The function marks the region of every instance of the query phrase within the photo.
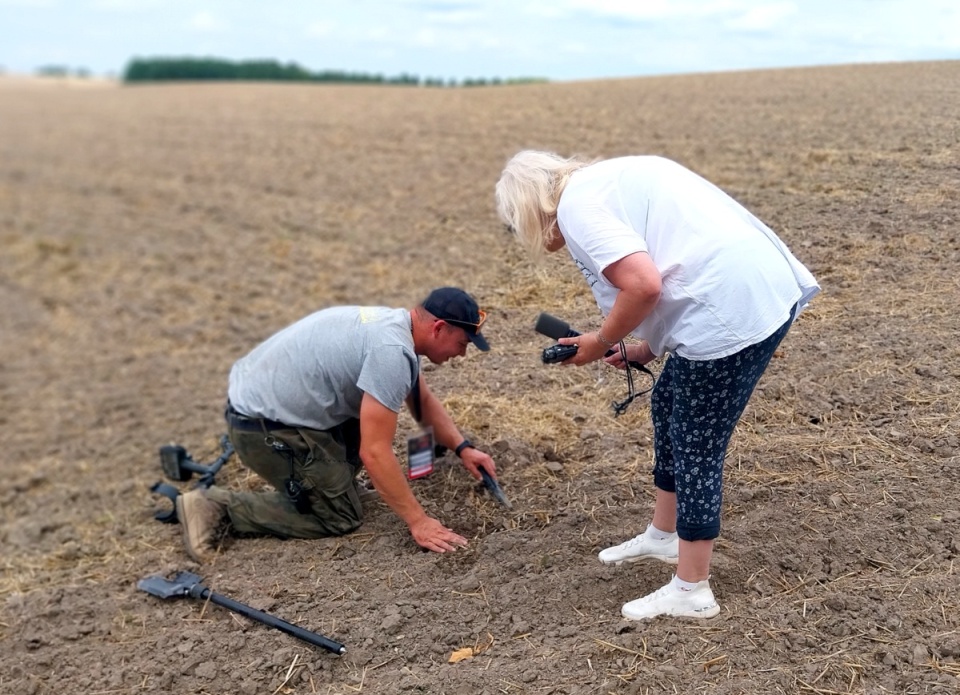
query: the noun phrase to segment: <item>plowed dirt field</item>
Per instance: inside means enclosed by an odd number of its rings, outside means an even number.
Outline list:
[[[463,89],[261,84],[186,84],[82,89],[6,79],[0,88],[0,692],[24,694],[305,693],[712,693],[956,693],[960,688],[960,285],[960,62],[855,66]],[[824,289],[792,329],[740,422],[727,458],[724,523],[711,582],[723,611],[711,622],[625,622],[619,606],[660,586],[671,577],[668,565],[602,566],[596,551],[642,531],[653,507],[651,428],[644,398],[615,420],[609,402],[626,394],[622,373],[598,365],[577,370],[543,366],[538,354],[550,341],[532,331],[538,312],[549,311],[585,331],[597,327],[600,314],[568,257],[560,254],[537,267],[496,219],[492,189],[507,158],[525,147],[596,157],[646,153],[669,156],[717,183],[774,228],[818,278]],[[426,509],[471,540],[468,548],[447,556],[420,552],[397,517],[375,500],[357,534],[315,541],[228,537],[214,563],[196,566],[183,551],[178,529],[153,519],[169,503],[149,491],[161,477],[158,447],[178,442],[202,462],[217,458],[228,368],[263,338],[318,308],[338,303],[412,306],[434,286],[463,285],[487,308],[491,349],[428,371],[427,378],[467,435],[495,456],[512,511],[494,504],[449,454],[432,476],[412,483]],[[197,571],[210,589],[347,644],[341,658],[201,600],[156,598],[136,589],[139,578],[179,570]],[[239,489],[260,485],[234,458],[218,474],[218,483]],[[468,648],[473,656],[451,664],[452,653]],[[400,434],[414,431],[405,414]]]

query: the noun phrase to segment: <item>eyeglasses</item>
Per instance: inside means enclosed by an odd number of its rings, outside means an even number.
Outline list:
[[[452,319],[440,319],[446,322],[456,325],[467,326],[474,328],[478,333],[485,322],[487,315],[485,311],[478,308],[479,322],[475,323]]]

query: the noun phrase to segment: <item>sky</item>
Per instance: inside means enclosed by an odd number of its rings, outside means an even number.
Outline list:
[[[133,57],[213,57],[231,60],[266,59],[298,65],[310,71],[337,70],[395,76],[402,74],[447,80],[536,77],[557,81],[852,63],[960,59],[960,0],[259,0],[0,0],[0,70],[9,74],[31,74],[44,67],[59,66],[103,76],[120,76]]]

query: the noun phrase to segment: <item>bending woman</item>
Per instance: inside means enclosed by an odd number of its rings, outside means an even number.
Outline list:
[[[559,341],[579,348],[565,364],[580,366],[602,359],[621,369],[627,360],[645,363],[668,353],[651,397],[655,460],[653,474],[656,498],[652,521],[640,535],[599,553],[600,562],[613,565],[651,558],[678,565],[669,584],[621,607],[624,618],[638,620],[664,615],[709,619],[720,612],[709,583],[713,544],[720,533],[723,463],[730,437],[759,379],[793,321],[819,289],[816,280],[767,226],[716,186],[671,160],[655,156],[631,156],[593,162],[536,151],[521,151],[508,162],[495,189],[499,215],[535,257],[566,247],[605,316],[598,331]],[[630,335],[640,339],[621,353],[620,342]]]

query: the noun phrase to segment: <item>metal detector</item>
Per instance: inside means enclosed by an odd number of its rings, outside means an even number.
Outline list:
[[[184,447],[176,445],[168,445],[160,448],[161,468],[168,478],[177,482],[184,482],[190,480],[195,472],[199,477],[194,488],[209,488],[214,482],[215,475],[235,451],[227,435],[223,434],[220,439],[220,445],[223,453],[213,462],[209,464],[199,463],[193,459]],[[180,490],[159,480],[149,490],[154,493],[162,495],[170,499],[173,504],[171,509],[157,511],[154,515],[155,519],[164,523],[178,523],[175,500]]]

